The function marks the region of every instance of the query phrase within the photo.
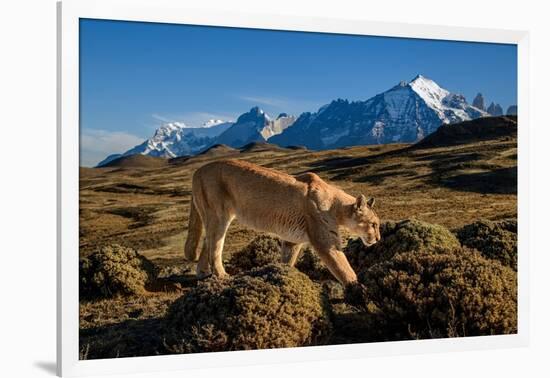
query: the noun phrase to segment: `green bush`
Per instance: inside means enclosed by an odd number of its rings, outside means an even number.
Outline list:
[[[119,295],[131,295],[140,294],[145,291],[145,286],[156,278],[157,270],[155,266],[147,259],[134,250],[117,244],[114,244],[103,247],[86,258],[80,259],[80,294],[82,298],[113,297]]]
[[[509,266],[517,271],[517,220],[507,220],[494,222],[485,220],[481,220],[465,226],[458,230],[457,236],[461,243],[468,247],[477,249],[487,258],[498,260],[503,264]]]
[[[325,343],[330,333],[330,325],[325,300],[320,287],[299,271],[281,264],[271,264],[223,280],[212,278],[200,282],[198,286],[174,302],[168,311],[166,319],[166,344],[172,353],[185,353],[242,350],[317,345]]]
[[[495,261],[486,259],[475,250],[460,248],[453,251],[436,253],[429,250],[410,251],[396,254],[391,259],[377,263],[362,272],[359,279],[366,287],[368,298],[379,308],[372,315],[379,333],[379,339],[388,340],[505,334],[517,332],[517,275],[513,270]]]
[[[398,222],[386,222],[381,227],[381,240],[377,243],[370,247],[365,247],[359,239],[349,241],[344,251],[350,263],[355,270],[360,271],[375,263],[388,260],[396,254],[411,251],[428,251],[436,253],[451,251],[460,247],[460,243],[457,239],[449,230],[442,226],[427,223],[416,220],[405,220]]]
[[[232,254],[228,262],[228,272],[233,274],[250,270],[264,265],[280,263],[282,258],[280,242],[278,239],[265,235],[261,235],[252,240],[252,242],[242,249]]]

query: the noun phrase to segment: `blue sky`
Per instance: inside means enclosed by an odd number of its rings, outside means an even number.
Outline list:
[[[302,111],[313,111],[334,99],[365,100],[419,74],[429,77],[451,92],[462,93],[471,102],[477,92],[482,92],[487,102],[495,101],[506,107],[517,102],[517,48],[511,45],[291,32],[97,20],[80,20],[80,35],[81,165],[93,165],[110,153],[122,152],[149,137],[160,124],[169,121],[180,121],[196,127],[211,118],[231,120],[256,105],[273,115],[283,112],[299,115]]]

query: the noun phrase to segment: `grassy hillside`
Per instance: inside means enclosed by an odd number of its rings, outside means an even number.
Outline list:
[[[113,167],[136,168],[142,168],[146,167],[151,168],[156,168],[165,166],[167,162],[166,159],[144,155],[137,155],[123,156],[113,160],[101,166],[110,168]]]
[[[151,167],[148,161],[144,165],[121,166],[81,170],[80,187],[80,245],[83,256],[100,244],[118,242],[137,248],[148,257],[174,261],[182,258],[182,247],[185,239],[191,192],[191,178],[194,171],[203,164],[225,157],[243,159],[293,174],[312,171],[352,194],[363,193],[377,198],[377,211],[382,219],[401,219],[413,217],[454,228],[480,218],[496,219],[516,217],[517,157],[517,141],[514,131],[491,139],[449,146],[421,147],[399,144],[355,147],[326,151],[317,151],[270,148],[252,149],[241,152],[231,149],[217,149],[216,153],[200,155],[157,167]],[[226,252],[230,253],[241,247],[254,236],[253,232],[240,227],[236,221],[230,228],[226,243]]]
[[[481,219],[497,220],[517,217],[517,132],[515,118],[498,117],[462,124],[455,130],[456,125],[441,128],[418,145],[398,144],[354,147],[325,151],[314,151],[298,148],[280,148],[262,144],[254,144],[240,150],[218,146],[198,156],[159,161],[139,158],[130,159],[132,164],[113,164],[109,167],[80,170],[80,254],[85,257],[102,245],[117,243],[136,249],[160,268],[162,277],[175,272],[181,277],[178,282],[166,281],[166,285],[151,289],[151,293],[138,300],[109,299],[81,304],[81,328],[84,339],[93,344],[110,332],[116,332],[117,337],[127,329],[155,326],[154,318],[164,311],[167,305],[192,285],[194,265],[183,261],[183,246],[186,238],[191,190],[191,177],[197,168],[209,162],[226,157],[241,159],[294,174],[312,171],[355,196],[360,193],[376,197],[377,211],[382,221],[412,218],[454,229]],[[225,260],[252,240],[257,234],[234,222],[228,232],[224,252]],[[133,324],[130,319],[139,319],[143,323]]]

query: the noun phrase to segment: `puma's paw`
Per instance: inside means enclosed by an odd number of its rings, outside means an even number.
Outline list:
[[[362,284],[358,282],[353,282],[355,283],[348,284],[345,289],[344,298],[345,302],[353,306],[363,309],[367,308],[368,300],[368,295],[367,288]]]
[[[224,272],[220,274],[216,274],[216,277],[220,279],[227,279],[231,276],[228,273]]]
[[[197,272],[197,274],[196,276],[198,280],[201,280],[206,279],[212,276],[212,273],[210,272]]]

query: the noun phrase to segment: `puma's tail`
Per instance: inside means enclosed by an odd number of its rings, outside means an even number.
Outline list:
[[[191,203],[189,219],[188,232],[187,238],[184,249],[185,253],[185,258],[190,261],[197,261],[200,255],[199,246],[203,233],[203,226],[201,218],[194,203],[192,198]]]

